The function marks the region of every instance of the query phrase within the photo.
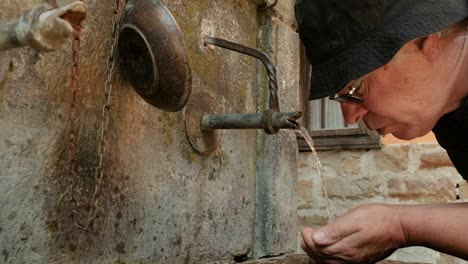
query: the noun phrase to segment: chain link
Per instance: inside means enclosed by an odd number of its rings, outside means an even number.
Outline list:
[[[112,26],[113,26],[110,45],[110,55],[107,61],[106,68],[107,66],[107,78],[104,87],[104,104],[101,112],[100,137],[98,149],[98,161],[94,171],[95,187],[91,203],[92,203],[89,210],[87,223],[83,225],[79,223],[75,220],[75,225],[86,232],[95,220],[100,199],[101,196],[102,186],[104,175],[103,167],[104,157],[106,150],[106,143],[110,120],[110,111],[111,97],[113,86],[113,75],[115,67],[115,62],[114,58],[117,41],[117,36],[119,27],[120,15],[119,17],[120,5],[120,0],[114,0],[114,4],[112,20]]]
[[[77,108],[76,104],[78,93],[80,89],[79,76],[80,52],[80,41],[79,37],[75,37],[72,42],[72,64],[70,86],[71,94],[71,98],[69,110],[69,114],[68,121],[69,119],[68,136],[68,179],[73,179],[76,175],[76,151],[77,139],[76,130],[75,126],[77,117]],[[48,2],[58,8],[56,1],[50,1]]]

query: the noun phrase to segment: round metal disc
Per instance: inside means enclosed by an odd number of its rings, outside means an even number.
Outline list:
[[[219,107],[214,98],[208,93],[202,92],[193,96],[185,108],[185,123],[187,136],[193,148],[200,153],[205,154],[210,154],[216,150],[219,140],[218,130],[202,130],[201,124],[202,116],[210,114],[215,114],[219,112]]]
[[[131,25],[126,25],[122,27],[120,34],[121,41],[119,43],[119,49],[121,56],[123,68],[138,94],[143,97],[150,97],[155,96],[159,85],[159,77],[158,70],[151,47],[146,38],[137,28]]]
[[[133,0],[128,3],[121,25],[118,45],[122,66],[132,85],[139,95],[150,104],[165,111],[173,112],[181,110],[185,105],[190,97],[192,81],[190,62],[182,33],[174,18],[161,1],[157,0]]]

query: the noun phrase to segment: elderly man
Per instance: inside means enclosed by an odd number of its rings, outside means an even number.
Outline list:
[[[433,131],[442,147],[446,149],[455,166],[464,178],[468,180],[468,22],[468,0],[296,0],[296,14],[300,35],[313,68],[310,96],[311,100],[328,96],[332,100],[340,102],[346,123],[355,123],[362,119],[369,128],[377,131],[382,135],[390,133],[401,139],[412,139]],[[399,248],[413,246],[424,246],[468,260],[468,203],[442,205],[391,205],[379,204],[365,205],[354,209],[318,230],[307,228],[303,231],[303,248],[311,258],[311,263],[373,263],[386,257]]]

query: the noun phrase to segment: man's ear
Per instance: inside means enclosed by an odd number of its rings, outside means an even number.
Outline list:
[[[440,43],[440,37],[436,34],[432,34],[425,37],[423,37],[417,40],[417,45],[420,52],[429,60],[434,60],[439,55]]]

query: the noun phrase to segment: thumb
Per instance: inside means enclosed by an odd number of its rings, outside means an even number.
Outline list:
[[[343,239],[345,237],[349,235],[347,231],[347,230],[340,226],[333,223],[332,223],[320,229],[313,233],[312,238],[312,239],[316,245],[324,247],[332,245]]]
[[[344,239],[349,236],[361,231],[364,225],[363,220],[366,214],[359,213],[355,210],[351,210],[351,211],[343,215],[336,219],[332,222],[318,230],[312,235],[312,239],[315,244],[322,247],[326,247],[334,244]]]

